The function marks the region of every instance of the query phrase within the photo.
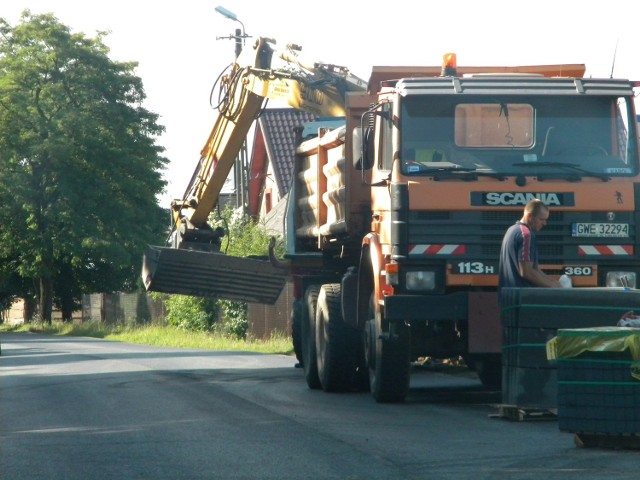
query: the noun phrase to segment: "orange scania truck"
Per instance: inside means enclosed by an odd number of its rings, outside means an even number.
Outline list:
[[[457,67],[451,53],[440,67],[374,67],[366,86],[343,91],[344,123],[340,128],[318,128],[318,135],[298,144],[286,220],[286,256],[264,275],[274,278],[280,276],[294,281],[293,340],[303,364],[307,386],[336,392],[366,387],[378,402],[401,402],[408,392],[411,363],[421,357],[444,358],[462,356],[484,383],[500,385],[502,331],[496,291],[499,250],[504,231],[521,216],[524,205],[532,198],[541,198],[552,210],[546,228],[538,234],[541,269],[554,276],[568,275],[575,287],[635,287],[640,265],[637,224],[640,220],[638,129],[634,104],[634,81],[610,78],[585,78],[582,64],[505,67]],[[221,276],[202,256],[224,257],[186,247],[171,261],[167,248],[149,247],[143,274],[148,290],[226,296],[201,283],[189,292],[194,277]],[[178,220],[197,204],[197,198],[173,208]],[[173,269],[161,269],[164,254]],[[268,97],[264,89],[254,95]],[[256,286],[246,285],[249,294]]]

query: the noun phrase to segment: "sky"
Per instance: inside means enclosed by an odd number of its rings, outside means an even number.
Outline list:
[[[240,27],[251,37],[263,36],[276,39],[278,47],[291,42],[302,45],[302,58],[345,66],[358,77],[367,80],[373,65],[399,66],[440,65],[444,53],[456,52],[458,66],[584,63],[589,77],[617,77],[640,81],[640,0],[609,0],[605,3],[581,2],[569,0],[459,0],[454,1],[408,0],[401,2],[374,2],[370,0],[323,0],[319,2],[280,0],[270,2],[265,0],[112,0],[105,2],[70,0],[0,0],[0,16],[13,25],[19,24],[22,10],[28,9],[34,14],[52,13],[73,32],[94,38],[97,31],[110,31],[104,42],[109,48],[112,61],[138,61],[135,74],[142,79],[146,96],[144,107],[159,115],[159,122],[167,130],[158,140],[171,164],[164,174],[169,186],[158,202],[167,206],[172,198],[181,198],[194,171],[216,116],[210,102],[211,91],[219,75],[234,58],[234,42],[226,38]],[[220,5],[235,14],[241,23],[227,19],[214,10]]]

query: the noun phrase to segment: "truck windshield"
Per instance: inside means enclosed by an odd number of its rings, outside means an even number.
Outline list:
[[[631,176],[638,172],[638,136],[631,98],[603,96],[536,96],[520,97],[512,95],[499,98],[487,96],[438,96],[406,97],[402,105],[400,127],[400,150],[404,173],[410,175],[431,174],[434,169],[465,172],[473,171],[509,175],[561,175],[565,172],[573,177],[596,176]],[[558,168],[559,164],[572,168]]]

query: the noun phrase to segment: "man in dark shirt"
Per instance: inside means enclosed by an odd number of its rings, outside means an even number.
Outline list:
[[[505,234],[502,242],[499,266],[499,278],[498,291],[499,299],[502,288],[509,287],[540,287],[561,288],[560,282],[545,274],[539,267],[536,236],[536,232],[540,231],[545,226],[549,216],[549,209],[541,200],[535,199],[528,202],[524,210],[523,217],[508,229]]]

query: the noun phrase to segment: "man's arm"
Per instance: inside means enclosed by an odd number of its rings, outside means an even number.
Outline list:
[[[519,262],[519,268],[521,276],[526,280],[535,285],[540,287],[557,288],[561,288],[560,282],[547,275],[539,269],[534,267],[533,262]]]

